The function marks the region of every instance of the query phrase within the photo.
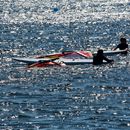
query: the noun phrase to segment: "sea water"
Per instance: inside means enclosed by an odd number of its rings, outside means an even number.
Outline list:
[[[126,56],[117,55],[110,57],[116,61],[113,65],[94,66],[90,65],[80,65],[61,67],[37,68],[27,69],[25,64],[12,60],[13,57],[33,57],[50,53],[59,52],[63,50],[95,50],[100,47],[106,49],[111,49],[119,43],[120,37],[125,36],[128,42],[130,41],[130,0],[49,0],[1,0],[0,3],[0,70],[0,130],[123,130],[130,130],[130,63],[129,65],[130,58],[129,54]]]

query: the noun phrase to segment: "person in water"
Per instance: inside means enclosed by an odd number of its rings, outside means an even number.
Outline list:
[[[121,53],[123,54],[127,54],[128,48],[128,46],[126,38],[121,38],[120,40],[120,44],[117,45],[113,50],[119,49],[122,50],[126,50],[126,52]]]
[[[102,49],[99,49],[97,53],[93,58],[93,65],[99,65],[103,64],[103,60],[107,61],[107,63],[110,63],[115,61],[110,59],[109,59],[106,57],[105,57]]]

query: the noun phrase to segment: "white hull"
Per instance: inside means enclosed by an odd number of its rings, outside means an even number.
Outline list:
[[[86,58],[82,59],[78,59],[68,58],[70,59],[66,58],[62,58],[62,57],[58,59],[44,58],[13,58],[13,60],[14,60],[28,64],[31,64],[39,62],[40,63],[41,62],[42,63],[46,63],[50,61],[51,62],[52,61],[57,63],[62,62],[66,64],[67,65],[80,65],[89,64],[93,64],[93,59],[88,59]],[[118,50],[114,51],[104,51],[104,54],[108,56],[110,56],[115,54],[119,54],[123,52],[127,52],[124,50]],[[93,53],[95,56],[96,53],[97,52]],[[105,61],[104,63],[106,63]]]

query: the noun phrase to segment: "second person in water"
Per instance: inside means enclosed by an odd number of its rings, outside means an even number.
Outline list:
[[[103,50],[101,49],[99,49],[97,53],[93,58],[93,65],[99,65],[103,64],[103,60],[104,60],[108,63],[114,62],[114,60],[109,59],[105,56],[104,55]]]
[[[127,54],[128,48],[128,44],[126,38],[121,38],[120,40],[120,44],[117,45],[113,50],[119,49],[122,50],[127,50],[121,54]]]

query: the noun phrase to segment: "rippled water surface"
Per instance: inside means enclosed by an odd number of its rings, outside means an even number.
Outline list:
[[[129,65],[130,58],[129,54],[126,56],[117,55],[112,57],[116,62],[112,65],[93,66],[91,65],[80,65],[61,67],[37,68],[27,69],[25,64],[17,62],[12,60],[12,57],[22,57],[42,55],[63,50],[80,50],[95,49],[99,47],[106,48],[111,48],[119,43],[120,36],[124,35],[129,43],[130,39],[130,18],[129,16],[130,4],[129,0],[97,0],[99,1],[91,0],[52,0],[2,0],[0,6],[0,55],[0,129],[3,130],[81,130],[130,130],[130,63]]]

